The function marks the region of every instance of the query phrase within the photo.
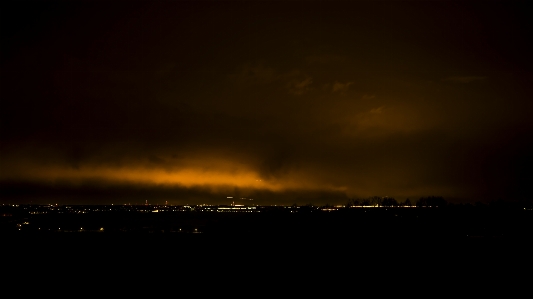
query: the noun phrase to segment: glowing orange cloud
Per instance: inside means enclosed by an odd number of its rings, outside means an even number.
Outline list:
[[[0,179],[20,179],[45,182],[64,181],[75,183],[91,180],[97,180],[121,183],[129,183],[151,185],[178,186],[187,188],[199,186],[204,186],[214,189],[232,187],[269,190],[273,191],[296,190],[334,190],[341,191],[345,188],[320,183],[310,177],[305,177],[301,174],[287,175],[282,178],[266,180],[255,171],[242,167],[226,170],[212,167],[208,168],[196,165],[171,170],[154,167],[150,168],[137,166],[117,168],[109,167],[96,167],[88,166],[77,168],[62,166],[43,166],[25,164],[25,167],[19,167],[9,172],[0,174]]]

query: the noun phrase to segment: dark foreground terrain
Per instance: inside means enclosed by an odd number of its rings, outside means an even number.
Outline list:
[[[0,229],[3,262],[15,264],[9,271],[17,273],[14,277],[33,275],[35,281],[45,278],[56,280],[56,276],[49,276],[50,271],[60,269],[61,281],[75,281],[82,277],[94,281],[112,282],[127,276],[129,286],[147,286],[142,281],[147,279],[181,281],[184,277],[197,282],[229,280],[236,284],[258,283],[265,287],[267,282],[277,285],[292,285],[297,281],[308,290],[325,287],[324,282],[329,281],[328,287],[342,280],[346,286],[356,285],[363,278],[379,282],[392,279],[458,285],[483,277],[483,281],[499,281],[506,277],[519,276],[530,257],[533,235],[533,211],[528,209],[463,207],[429,208],[337,208],[301,207],[256,207],[255,212],[248,209],[236,210],[226,206],[223,212],[206,207],[106,206],[4,206],[0,210]]]

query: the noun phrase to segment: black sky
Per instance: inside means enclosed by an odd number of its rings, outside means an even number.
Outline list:
[[[521,200],[530,198],[533,94],[532,27],[525,1],[56,1],[5,1],[1,4],[0,201],[89,203],[163,201],[179,203],[227,203],[227,196],[254,198],[255,203],[343,203],[350,197],[393,196],[400,199],[436,195],[455,201]]]

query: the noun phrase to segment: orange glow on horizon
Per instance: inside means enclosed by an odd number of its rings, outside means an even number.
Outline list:
[[[305,178],[300,175],[289,176],[282,178],[267,180],[259,176],[256,172],[246,169],[227,171],[215,169],[206,170],[202,168],[191,167],[179,170],[167,170],[155,168],[148,169],[140,167],[123,168],[97,167],[81,167],[77,169],[69,167],[37,167],[26,167],[10,173],[9,178],[14,178],[52,183],[58,181],[65,181],[71,183],[82,183],[88,181],[104,181],[112,183],[129,183],[145,185],[173,186],[190,188],[195,187],[207,187],[213,189],[233,187],[275,191],[296,190],[324,190],[345,191],[344,187],[337,187],[317,182],[309,178]],[[5,173],[0,175],[0,179],[8,178]],[[31,169],[31,171],[24,170]]]

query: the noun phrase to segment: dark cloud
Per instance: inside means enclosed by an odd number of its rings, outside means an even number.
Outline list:
[[[532,135],[531,44],[522,37],[531,35],[520,4],[428,2],[308,2],[304,8],[300,3],[256,2],[137,2],[126,8],[114,2],[104,9],[101,2],[82,4],[61,2],[29,8],[13,2],[2,4],[2,29],[0,125],[0,175],[2,198],[78,198],[87,201],[152,197],[178,202],[207,200],[215,202],[233,192],[274,202],[340,202],[351,196],[389,195],[399,198],[438,195],[465,200],[526,197]]]
[[[310,64],[317,64],[328,65],[333,63],[337,64],[345,62],[347,59],[347,57],[339,56],[341,55],[327,54],[313,54],[306,57],[305,58],[306,61]]]
[[[332,92],[344,92],[348,90],[350,85],[351,85],[355,82],[351,82],[341,83],[336,81],[333,85],[332,90]]]
[[[479,76],[455,76],[453,77],[449,77],[442,80],[443,81],[448,81],[458,83],[469,83],[475,81],[483,80],[487,77]]]
[[[281,79],[285,82],[287,90],[290,94],[299,96],[304,94],[312,90],[313,79],[307,74],[299,70],[292,70],[292,71],[285,73],[281,75]]]

